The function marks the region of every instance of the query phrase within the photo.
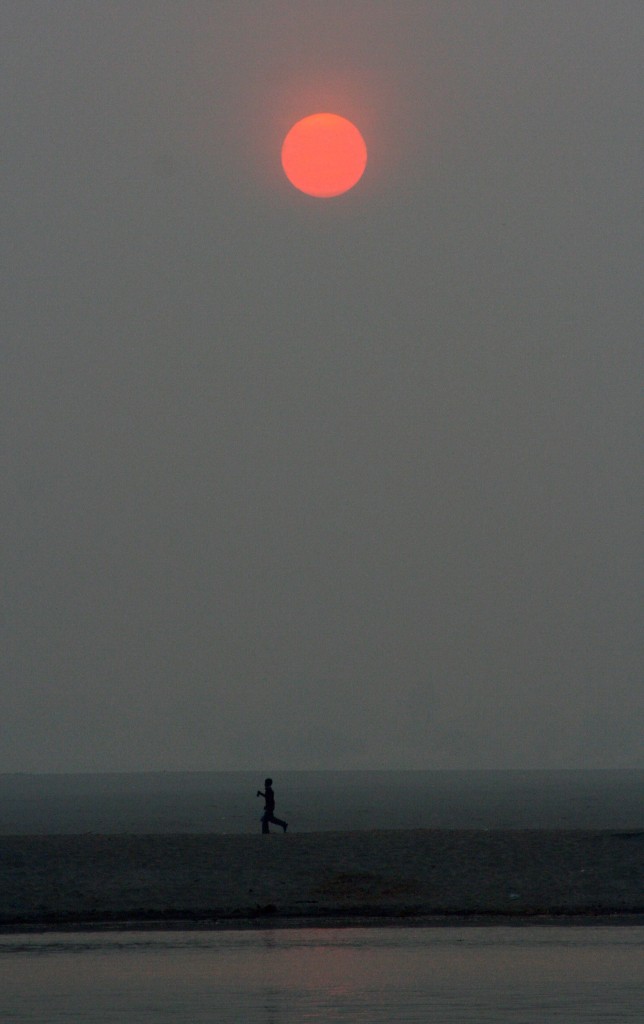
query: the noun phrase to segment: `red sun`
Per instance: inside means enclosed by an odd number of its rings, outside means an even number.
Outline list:
[[[284,171],[291,184],[301,191],[312,196],[326,198],[340,195],[353,187],[363,175],[367,160],[367,149],[362,135],[352,122],[338,115],[330,113],[319,113],[304,118],[294,124],[286,136],[282,145],[281,158]]]

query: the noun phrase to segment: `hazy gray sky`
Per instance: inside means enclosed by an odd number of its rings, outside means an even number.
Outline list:
[[[643,6],[636,2],[413,2],[181,2],[157,0],[3,0],[0,10],[4,272],[2,276],[3,661],[0,770],[641,766],[642,668],[639,619],[641,472],[638,374],[641,368],[641,162]],[[367,141],[370,163],[357,189],[331,201],[305,197],[285,180],[278,160],[283,136],[297,118],[326,109],[354,119]]]

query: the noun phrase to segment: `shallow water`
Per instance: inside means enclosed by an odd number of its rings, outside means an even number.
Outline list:
[[[540,1024],[560,1021],[569,1024],[633,1024],[641,1019],[644,991],[641,967],[644,948],[644,930],[636,927],[594,928],[474,927],[466,928],[379,928],[268,930],[205,932],[122,932],[0,936],[0,1021],[15,1024],[94,1024],[228,1024],[302,1024],[348,1022],[354,1024],[475,1022],[479,1024]]]

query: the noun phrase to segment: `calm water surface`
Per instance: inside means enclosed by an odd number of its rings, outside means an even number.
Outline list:
[[[432,771],[284,772],[275,775],[278,815],[288,820],[293,831],[435,828],[643,829],[644,770],[620,771]],[[73,775],[0,775],[0,835],[133,832],[147,834],[187,832],[256,833],[263,803],[255,796],[266,771]]]
[[[540,1024],[544,1022],[636,1024],[644,1004],[644,931],[636,927],[579,928],[455,928],[321,929],[159,933],[127,932],[0,936],[0,1022],[54,1024],[74,1022],[109,1024],[227,1024],[301,1024],[347,1022],[352,1024],[474,1022],[481,1024]]]

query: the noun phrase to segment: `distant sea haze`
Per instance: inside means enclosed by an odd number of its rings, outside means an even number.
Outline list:
[[[388,829],[604,829],[637,830],[644,829],[644,770],[578,771],[445,771],[273,772],[278,816],[289,821],[289,831],[301,832]],[[259,832],[263,801],[255,795],[262,786],[267,772],[183,772],[56,775],[0,774],[0,835],[104,833],[166,834],[171,833],[210,833],[237,834]]]

